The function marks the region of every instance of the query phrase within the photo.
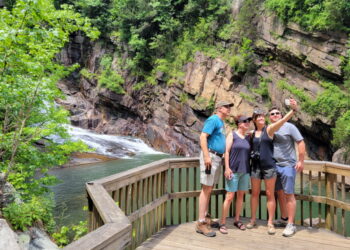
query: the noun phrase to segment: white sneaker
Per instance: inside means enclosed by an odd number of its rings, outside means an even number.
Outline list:
[[[284,230],[282,235],[286,237],[290,237],[294,235],[296,232],[296,226],[294,224],[288,223],[285,229]]]

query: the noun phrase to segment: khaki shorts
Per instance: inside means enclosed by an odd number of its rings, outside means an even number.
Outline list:
[[[206,168],[204,162],[203,152],[201,150],[200,157],[200,183],[207,186],[213,186],[218,183],[221,176],[223,163],[223,159],[220,157],[216,155],[209,152],[209,154],[211,158],[212,163],[211,170],[211,174],[206,174],[205,171]]]

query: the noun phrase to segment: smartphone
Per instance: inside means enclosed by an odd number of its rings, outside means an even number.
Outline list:
[[[284,102],[286,106],[290,106],[290,99],[285,99]]]
[[[211,174],[211,165],[210,168],[206,168],[205,171],[206,174],[209,175]]]

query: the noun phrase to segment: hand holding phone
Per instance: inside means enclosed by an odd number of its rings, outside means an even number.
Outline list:
[[[205,173],[208,175],[212,174],[211,173],[211,165],[207,166],[206,165]]]

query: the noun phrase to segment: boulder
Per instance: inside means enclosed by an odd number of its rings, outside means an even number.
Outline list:
[[[18,243],[18,238],[17,236],[12,230],[4,219],[0,219],[0,249],[7,250],[21,250],[21,248],[19,244]]]
[[[30,241],[28,250],[57,250],[60,248],[55,244],[53,243],[45,232],[37,228],[31,228],[30,231],[31,241]]]

